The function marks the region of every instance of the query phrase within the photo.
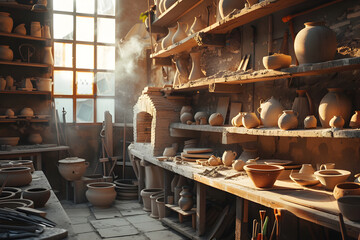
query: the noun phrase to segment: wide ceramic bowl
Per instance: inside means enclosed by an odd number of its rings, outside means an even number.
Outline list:
[[[263,59],[263,64],[266,69],[275,69],[287,68],[290,66],[291,62],[291,57],[290,55],[280,54],[273,54],[275,55],[268,56],[264,56]]]
[[[25,186],[31,183],[32,179],[31,170],[29,167],[9,167],[11,168],[6,168],[0,169],[0,184],[1,186],[4,182],[7,177],[6,187],[7,186],[12,187],[16,187]]]
[[[333,195],[335,199],[339,199],[341,197],[349,195],[360,195],[360,185],[359,183],[351,182],[343,182],[345,183],[340,183],[335,186],[333,193]]]
[[[282,166],[273,165],[255,164],[244,165],[244,169],[248,175],[254,183],[256,187],[261,188],[269,188],[273,187],[274,184],[277,179],[277,178],[284,169],[284,167]]]
[[[348,220],[359,222],[360,220],[360,196],[356,196],[348,195],[350,196],[345,196],[340,198],[337,200],[338,206],[341,212]]]
[[[329,169],[327,170],[320,170],[315,172],[314,174],[316,178],[320,181],[323,186],[324,184],[324,186],[326,190],[330,190],[332,191],[337,184],[340,183],[345,182],[350,175],[352,173],[346,170],[336,169]]]
[[[295,173],[291,173],[290,176],[291,180],[293,180],[293,181],[301,186],[311,186],[315,185],[319,183],[319,181],[313,174]]]

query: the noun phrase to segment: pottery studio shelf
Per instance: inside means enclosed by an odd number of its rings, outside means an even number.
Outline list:
[[[10,123],[23,122],[40,123],[47,123],[51,120],[47,119],[39,119],[33,118],[29,119],[25,118],[17,118],[15,119],[0,119],[0,123]]]
[[[13,61],[0,61],[0,65],[14,66],[29,67],[34,68],[32,67],[39,68],[50,68],[53,66],[51,65],[40,63],[29,63]]]
[[[221,34],[225,34],[229,31],[235,28],[246,24],[278,11],[298,4],[307,1],[305,0],[294,0],[290,1],[286,0],[266,0],[259,3],[255,4],[249,8],[245,9],[245,8],[232,15],[230,15],[219,21],[205,28],[198,33],[193,34],[179,42],[170,46],[167,48],[151,55],[152,58],[161,58],[168,57],[186,50],[189,50],[193,47],[200,45],[212,45],[211,43],[207,44],[199,41],[204,35]],[[179,17],[175,18],[169,17],[169,20],[165,21],[161,21],[161,24],[157,23],[161,19],[162,14],[159,19],[151,25],[160,26],[169,25],[175,21]],[[172,7],[166,11],[172,12]],[[164,17],[168,15],[165,11]],[[193,0],[192,2],[197,2]],[[173,7],[176,9],[176,6]]]
[[[1,2],[0,5],[0,9],[8,9],[10,8],[18,10],[23,10],[27,11],[31,10],[33,5],[21,4],[14,1],[10,1],[8,2]],[[47,10],[42,10],[40,11],[35,11],[38,12],[47,12]]]
[[[0,91],[0,94],[11,94],[28,95],[51,95],[51,92],[49,91],[30,91],[16,90],[13,90],[9,91]]]
[[[48,39],[39,37],[35,37],[28,35],[23,35],[12,33],[6,33],[0,32],[0,38],[17,39],[26,40],[37,41],[42,42],[51,41],[51,39]]]

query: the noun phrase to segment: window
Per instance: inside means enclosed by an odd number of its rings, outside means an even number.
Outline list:
[[[114,117],[115,109],[115,0],[53,0],[53,21],[54,53],[54,96],[56,109],[60,112],[65,109],[67,122],[86,123],[102,122],[104,119],[104,111],[109,111]]]

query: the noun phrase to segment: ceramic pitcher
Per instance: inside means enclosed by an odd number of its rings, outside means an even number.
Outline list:
[[[260,118],[265,128],[266,127],[277,127],[278,125],[278,120],[279,114],[281,114],[284,109],[280,102],[277,100],[272,96],[271,98],[265,101],[261,100],[260,103],[260,107],[257,109],[260,114]]]
[[[349,126],[352,128],[359,128],[360,126],[360,111],[355,111],[355,113],[356,114],[352,115]]]
[[[302,164],[302,166],[300,170],[299,169],[299,173],[305,174],[308,175],[314,174],[315,170],[314,172],[314,169],[311,164]]]
[[[162,49],[166,49],[168,47],[172,45],[172,38],[174,34],[176,31],[176,27],[171,27],[173,28],[168,28],[169,31],[166,37],[164,37],[161,44],[162,48]]]
[[[237,155],[237,153],[230,150],[227,150],[226,152],[225,150],[222,156],[222,161],[225,166],[231,166]]]
[[[199,17],[195,17],[194,20],[193,24],[191,26],[189,31],[189,35],[196,33],[200,31],[206,27],[206,26],[201,19],[201,16],[197,16]]]

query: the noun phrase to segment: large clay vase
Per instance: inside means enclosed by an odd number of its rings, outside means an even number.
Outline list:
[[[183,211],[187,211],[191,209],[193,207],[193,203],[192,192],[191,194],[190,189],[188,186],[184,186],[183,185],[182,190],[180,193],[180,198],[178,202],[179,206]]]
[[[173,28],[168,28],[169,31],[166,37],[164,37],[161,43],[162,49],[166,49],[168,47],[172,45],[172,38],[175,32],[177,27],[171,27]]]
[[[310,97],[307,93],[306,90],[296,90],[296,91],[298,95],[295,99],[292,106],[292,110],[293,110],[298,113],[298,128],[304,128],[304,119],[309,115],[313,114],[311,107],[312,106],[312,102]]]
[[[42,62],[49,65],[54,65],[54,62],[52,52],[52,47],[44,47],[43,58]]]
[[[245,128],[249,129],[251,128],[255,128],[259,126],[260,125],[260,121],[254,112],[248,112],[243,115],[243,117],[242,122]]]
[[[284,110],[283,112],[278,119],[278,125],[280,129],[285,130],[296,129],[298,125],[298,113],[292,110]]]
[[[328,91],[329,91],[322,99],[319,106],[319,117],[322,127],[326,128],[330,127],[329,123],[330,119],[334,116],[342,116],[342,118],[346,121],[344,122],[348,122],[350,117],[351,111],[351,102],[348,97],[344,94],[343,93],[343,89],[339,88],[329,88]]]
[[[49,199],[51,194],[50,189],[44,188],[30,188],[23,191],[22,196],[24,199],[28,199],[33,201],[34,202],[34,206],[35,208],[39,208],[44,207],[47,202]]]
[[[201,21],[201,16],[197,16],[199,17],[195,17],[194,20],[193,24],[191,26],[189,31],[189,35],[196,33],[200,31],[206,27],[205,23],[203,23],[202,19]]]
[[[91,204],[96,207],[105,208],[110,207],[116,197],[115,185],[114,183],[104,182],[95,182],[97,183],[93,183],[87,184],[88,189],[86,192],[86,197]]]
[[[245,1],[241,0],[220,0],[219,3],[219,11],[221,18],[223,18],[225,17],[235,9],[241,10],[245,5]]]
[[[186,24],[181,22],[177,22],[177,30],[173,36],[172,39],[172,44],[174,44],[178,42],[187,37],[186,30],[187,26]]]
[[[13,20],[10,16],[10,13],[4,12],[0,12],[0,32],[11,33],[13,26]]]
[[[70,157],[58,161],[58,168],[59,172],[63,178],[64,178],[68,181],[73,181],[80,180],[81,178],[84,174],[89,164],[89,163],[84,160],[86,159],[83,159],[75,157]]]
[[[261,99],[260,103],[260,107],[257,109],[260,114],[260,118],[265,128],[266,127],[277,127],[278,125],[278,118],[284,109],[280,102],[277,100],[272,96],[272,97],[264,102]]]
[[[360,126],[360,111],[355,111],[355,113],[356,114],[352,115],[349,125],[352,128],[359,128]]]
[[[300,31],[296,36],[294,43],[294,49],[297,59],[300,64],[321,62],[333,60],[335,55],[337,46],[336,37],[335,33],[330,29],[326,27],[324,22],[308,22],[304,24],[305,28]]]
[[[13,59],[13,52],[8,45],[0,45],[0,60],[12,61]]]
[[[205,76],[201,70],[200,64],[200,60],[201,54],[200,52],[194,52],[190,53],[190,54],[192,62],[192,68],[189,76],[189,80],[194,80],[205,77]]]

